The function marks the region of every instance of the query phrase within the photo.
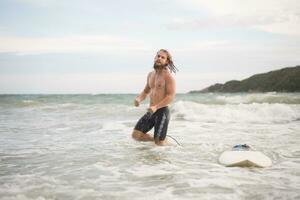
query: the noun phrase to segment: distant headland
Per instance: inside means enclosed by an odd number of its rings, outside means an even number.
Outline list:
[[[264,73],[260,74],[256,74],[250,77],[240,81],[236,80],[232,80],[227,82],[223,84],[217,83],[201,90],[193,90],[188,93],[196,93],[219,92],[223,93],[246,92],[300,92],[300,65],[293,67],[288,67],[277,70]]]

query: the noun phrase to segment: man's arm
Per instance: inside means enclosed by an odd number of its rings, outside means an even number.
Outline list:
[[[165,77],[166,90],[166,94],[165,98],[164,98],[157,104],[152,106],[148,109],[149,111],[155,113],[157,109],[168,106],[174,99],[175,97],[176,90],[176,86],[175,79],[171,76],[173,75],[169,74]]]
[[[140,94],[140,95],[137,96],[134,102],[135,107],[136,106],[139,106],[140,102],[141,102],[146,99],[146,98],[150,92],[151,88],[150,90],[149,81],[149,79],[151,72],[150,72],[147,77],[147,81],[144,89]]]

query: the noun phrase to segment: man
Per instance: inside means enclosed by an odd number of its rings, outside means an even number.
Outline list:
[[[175,80],[171,73],[173,72],[176,73],[177,69],[174,65],[170,53],[164,49],[160,49],[157,53],[154,59],[154,71],[150,72],[147,77],[147,81],[144,89],[139,96],[135,98],[134,105],[139,106],[142,101],[145,100],[148,95],[150,96],[150,106],[147,113],[138,121],[133,131],[132,136],[135,140],[142,141],[154,141],[158,145],[166,145],[166,138],[169,120],[170,118],[170,112],[168,106],[172,101],[175,97],[175,93],[176,87]],[[154,126],[154,137],[150,136],[147,132],[151,130]]]

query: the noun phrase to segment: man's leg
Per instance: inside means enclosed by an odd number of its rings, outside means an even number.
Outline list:
[[[165,140],[155,140],[155,144],[159,146],[169,145],[168,144],[167,139],[163,139]]]
[[[157,119],[154,121],[156,121],[154,135],[155,144],[158,145],[162,146],[167,144],[166,134],[167,135],[168,126],[170,118],[170,113],[168,107],[165,107],[160,109],[157,112]]]
[[[134,129],[132,134],[132,138],[138,141],[153,141],[153,137],[148,134],[147,132],[151,130],[154,125],[154,118],[150,117],[152,116],[151,113],[147,112],[137,123]]]
[[[147,133],[144,133],[140,131],[134,129],[132,134],[132,138],[138,141],[154,141],[153,137]]]

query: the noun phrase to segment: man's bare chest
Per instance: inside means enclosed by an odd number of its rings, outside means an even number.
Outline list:
[[[157,75],[153,74],[155,75],[151,75],[149,81],[149,85],[151,89],[159,90],[161,89],[165,89],[165,80],[163,76],[161,75]]]

